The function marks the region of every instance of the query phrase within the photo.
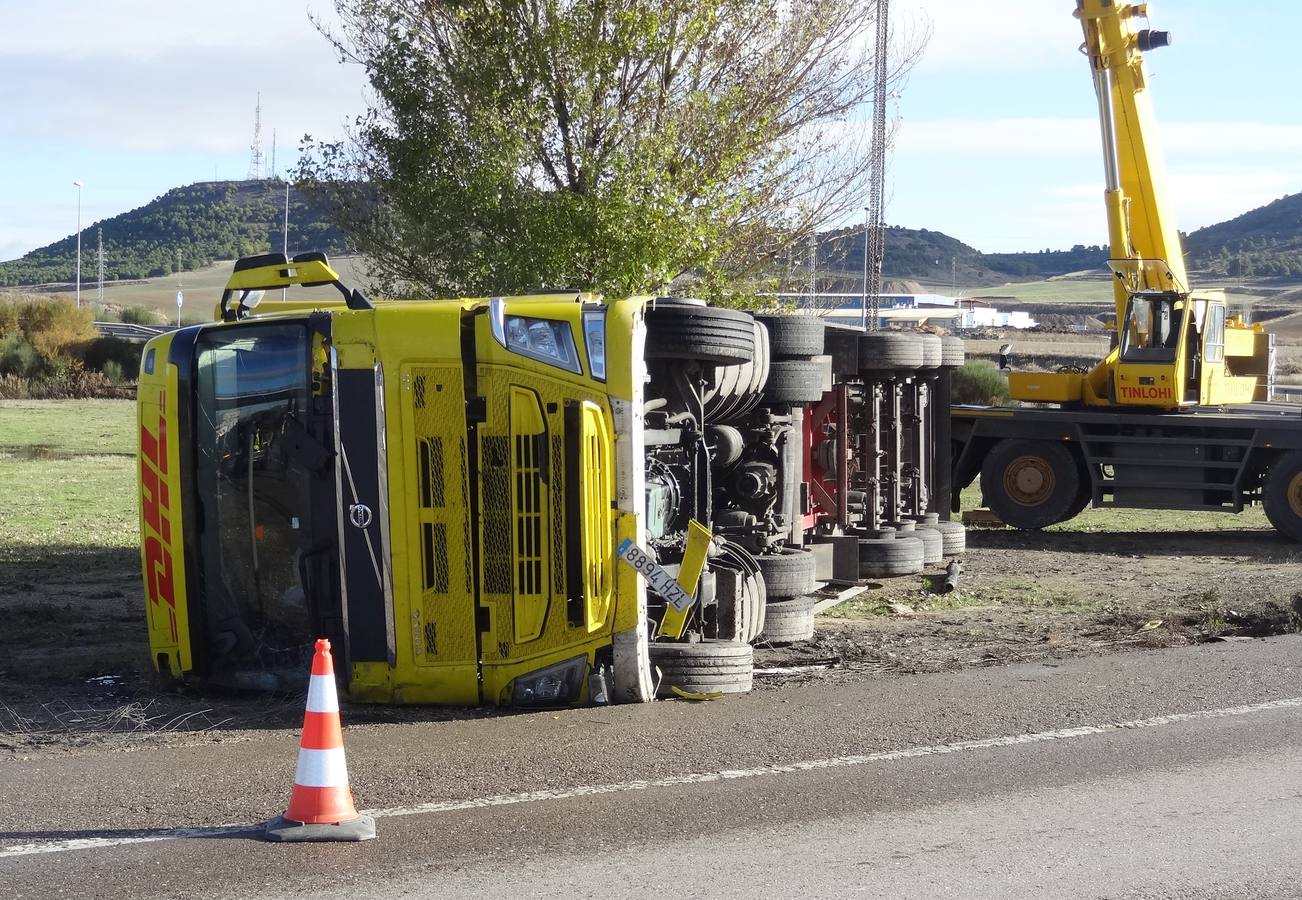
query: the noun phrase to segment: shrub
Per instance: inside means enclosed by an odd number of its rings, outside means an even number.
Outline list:
[[[119,363],[114,360],[109,360],[102,366],[102,373],[109,381],[115,384],[121,384],[124,380],[124,373],[123,368]]]
[[[120,315],[120,319],[123,323],[139,325],[155,325],[160,324],[161,319],[156,311],[144,306],[134,306],[123,309]]]
[[[86,344],[98,335],[93,323],[93,313],[89,307],[78,307],[69,300],[35,299],[22,304],[18,310],[19,327],[25,339],[43,359],[51,363],[61,358],[68,359],[78,356]]]
[[[86,368],[107,372],[109,363],[116,364],[120,371],[129,373],[132,379],[139,367],[143,345],[112,337],[101,337],[91,342],[86,348],[83,357]]]
[[[1010,398],[1009,388],[1006,376],[989,360],[970,360],[954,371],[952,383],[952,401],[956,404],[992,405],[999,406],[1006,405]]]
[[[42,367],[42,361],[37,353],[21,334],[14,333],[0,338],[0,375],[10,375],[24,377],[38,375]]]

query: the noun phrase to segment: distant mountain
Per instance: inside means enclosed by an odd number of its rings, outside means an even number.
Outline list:
[[[178,250],[184,271],[219,261],[282,247],[285,183],[279,180],[202,182],[171,190],[144,206],[91,225],[82,232],[82,282],[92,282],[97,278],[96,229],[102,227],[107,280],[128,279],[165,275],[175,271]],[[18,260],[0,263],[0,287],[72,281],[75,269],[76,235],[30,252]],[[291,188],[289,219],[289,244],[291,251],[318,248],[337,254],[347,248],[345,236]]]
[[[1108,255],[1106,247],[1078,245],[1069,250],[994,254],[986,254],[942,232],[889,226],[885,238],[883,277],[919,279],[943,283],[952,279],[968,286],[1027,278],[1043,278],[1105,265]],[[843,273],[844,289],[852,290],[856,276],[862,279],[863,257],[863,227],[825,232],[819,239],[819,268],[836,280],[836,273]]]
[[[1302,275],[1302,193],[1296,193],[1279,199],[1227,221],[1202,228],[1187,235],[1184,242],[1186,252],[1197,266],[1230,275],[1254,275],[1259,276]]]
[[[82,282],[94,281],[96,273],[96,227],[103,228],[107,280],[160,276],[174,272],[179,249],[183,269],[190,270],[210,263],[279,248],[282,244],[284,181],[203,182],[172,190],[144,206],[92,225],[82,232]],[[1038,279],[1104,266],[1109,256],[1105,246],[1076,245],[1072,249],[986,254],[942,232],[891,226],[886,235],[883,274],[888,279],[917,279],[942,284],[951,279],[969,286],[1023,279]],[[1228,221],[1197,230],[1184,238],[1190,266],[1228,275],[1302,275],[1302,195],[1290,195]],[[819,276],[824,290],[855,290],[862,280],[863,234],[861,226],[820,233],[817,243]],[[75,270],[75,234],[0,265],[0,287],[71,281]],[[296,190],[291,189],[289,240],[290,252],[318,248],[336,255],[349,249],[346,235]],[[792,275],[803,270],[803,254],[794,250],[786,266]]]

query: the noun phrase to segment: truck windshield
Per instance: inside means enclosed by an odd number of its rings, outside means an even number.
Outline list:
[[[1185,311],[1189,304],[1180,294],[1160,293],[1135,293],[1130,298],[1126,324],[1122,334],[1121,359],[1127,362],[1175,362],[1183,327]]]
[[[304,326],[281,324],[218,329],[200,337],[197,357],[196,408],[196,481],[202,510],[201,557],[204,626],[212,654],[226,662],[254,663],[256,669],[295,665],[309,631],[308,610],[299,574],[299,559],[308,549],[309,475],[290,450],[296,436],[302,433],[309,402],[310,335]]]

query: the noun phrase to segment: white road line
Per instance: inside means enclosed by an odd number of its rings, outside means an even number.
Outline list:
[[[1120,731],[1154,728],[1191,721],[1244,716],[1270,711],[1302,708],[1302,697],[1233,707],[1173,714],[1137,720],[959,742],[740,769],[670,776],[658,779],[527,792],[456,801],[441,801],[396,808],[363,810],[378,818],[431,814],[653,789],[858,766],[927,756],[967,752],[1072,739]],[[129,836],[96,837],[0,846],[0,858],[93,849],[188,838],[201,838],[260,830],[261,824],[235,824],[219,826],[152,830]]]

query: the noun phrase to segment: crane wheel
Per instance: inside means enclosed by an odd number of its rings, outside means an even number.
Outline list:
[[[1262,491],[1263,505],[1268,519],[1278,532],[1295,541],[1302,541],[1302,451],[1290,451],[1279,457],[1269,470],[1264,481]]]
[[[1075,457],[1065,445],[1051,441],[1005,439],[994,446],[987,455],[981,469],[981,488],[986,504],[1004,523],[1020,529],[1040,529],[1068,518],[1079,497],[1082,474]]]

